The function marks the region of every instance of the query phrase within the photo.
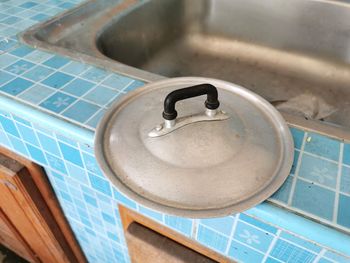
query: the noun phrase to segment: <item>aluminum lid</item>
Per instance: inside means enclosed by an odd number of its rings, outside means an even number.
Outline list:
[[[250,91],[237,85],[219,80],[205,78],[187,77],[168,79],[152,83],[129,94],[122,99],[113,104],[102,120],[97,130],[95,145],[96,158],[105,174],[116,186],[124,194],[145,206],[176,215],[196,218],[222,216],[243,211],[265,200],[279,188],[288,176],[293,162],[293,142],[289,129],[281,115],[267,101]],[[190,89],[186,89],[182,95],[176,90],[200,85],[203,89],[202,84],[216,87],[220,105],[212,103],[210,96],[192,96]],[[194,97],[176,102],[169,100],[169,112],[162,113],[164,109],[164,100],[171,91],[176,96]],[[178,114],[175,119],[170,110],[175,110],[174,105]],[[206,93],[195,88],[198,95]]]

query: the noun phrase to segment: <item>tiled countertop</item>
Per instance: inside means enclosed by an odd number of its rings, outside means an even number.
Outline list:
[[[30,26],[75,6],[81,0],[28,0],[9,0],[0,2],[0,101],[2,110],[36,123],[41,123],[53,130],[83,144],[87,148],[92,146],[95,127],[106,110],[119,96],[145,84],[141,81],[63,57],[62,56],[31,48],[18,42],[16,35]],[[345,143],[312,133],[292,128],[295,145],[295,161],[291,174],[284,185],[269,201],[302,215],[324,223],[339,230],[335,230],[307,220],[272,205],[265,203],[247,212],[249,214],[320,243],[350,255],[350,237],[338,231],[340,230],[350,233],[350,144]],[[4,130],[11,133],[11,125],[6,126],[7,118],[5,112],[0,119]],[[31,133],[24,127],[20,132],[23,140],[31,138]],[[36,152],[34,143],[29,141],[30,145],[27,151],[33,159]],[[13,130],[14,134],[18,129],[17,125]]]

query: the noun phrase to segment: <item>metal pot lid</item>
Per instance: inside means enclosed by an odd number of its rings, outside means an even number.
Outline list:
[[[279,188],[288,176],[293,160],[293,142],[289,129],[281,115],[264,99],[250,91],[234,84],[214,79],[191,77],[168,79],[151,83],[129,94],[111,106],[98,127],[95,142],[96,157],[103,171],[121,192],[145,206],[175,215],[191,217],[207,217],[222,216],[243,211],[265,200]]]

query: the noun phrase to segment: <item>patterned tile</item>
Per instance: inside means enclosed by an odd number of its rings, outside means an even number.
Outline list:
[[[263,254],[244,245],[238,242],[234,241],[233,241],[230,246],[229,255],[231,258],[239,260],[241,262],[248,262],[246,263],[255,262],[263,262],[264,255]]]
[[[176,217],[176,216],[165,215],[165,225],[179,232],[188,237],[190,237],[192,233],[192,220],[191,220],[187,218]]]
[[[15,79],[4,85],[0,87],[0,90],[8,94],[16,96],[30,87],[35,83],[32,82],[19,77]]]
[[[198,227],[197,241],[204,245],[209,247],[219,252],[223,253],[225,252],[228,245],[228,241],[229,241],[228,237],[222,235],[217,232],[210,229],[200,224]]]
[[[44,101],[39,105],[46,109],[47,109],[56,113],[60,113],[61,112],[67,108],[76,101],[76,98],[73,97],[60,92],[57,92],[51,96]]]
[[[45,67],[39,65],[33,68],[24,74],[23,76],[33,81],[37,81],[36,82],[40,81],[44,79],[49,75],[54,72],[54,70],[49,68]]]
[[[203,219],[200,220],[200,224],[201,224],[214,230],[227,236],[230,236],[232,229],[235,218],[230,216],[230,217],[217,218]]]
[[[283,240],[278,240],[272,251],[270,255],[275,258],[278,259],[283,262],[308,263],[311,263],[316,257],[316,255],[304,249]]]

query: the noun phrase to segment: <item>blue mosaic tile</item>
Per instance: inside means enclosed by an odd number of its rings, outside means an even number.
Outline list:
[[[15,150],[25,156],[28,155],[27,149],[26,148],[23,142],[19,139],[13,136],[9,135],[8,136],[8,137]]]
[[[268,249],[274,237],[273,235],[267,232],[258,229],[242,222],[238,222],[234,236],[234,239],[241,242],[262,252],[266,252]]]
[[[307,241],[296,236],[283,231],[280,236],[281,238],[285,239],[290,242],[300,246],[313,252],[317,253],[321,252],[321,247],[313,243]]]
[[[41,85],[37,84],[35,85],[21,93],[18,97],[26,101],[34,104],[38,104],[39,103],[46,98],[47,98],[55,92],[56,91],[52,89]]]
[[[39,22],[47,20],[49,17],[48,15],[41,13],[40,14],[36,14],[36,15],[31,17],[32,20],[39,21]]]
[[[230,236],[235,218],[231,216],[227,217],[214,218],[206,219],[201,219],[199,223],[221,233],[227,236]]]
[[[337,179],[338,170],[338,166],[337,164],[317,157],[311,156],[305,153],[304,152],[299,171],[299,176],[317,183],[333,188],[335,188]]]
[[[119,92],[106,87],[100,86],[99,86],[88,92],[84,97],[84,99],[95,103],[101,106],[105,106],[105,105],[119,94]]]
[[[3,68],[8,66],[12,64],[16,61],[18,60],[18,58],[14,56],[6,54],[1,54],[0,57],[0,68]]]
[[[343,163],[349,165],[350,165],[350,144],[344,144],[343,160]]]
[[[266,231],[270,233],[275,234],[277,233],[277,228],[268,224],[258,220],[254,218],[243,213],[239,214],[239,220],[252,225],[262,230]]]
[[[5,133],[4,132],[0,130],[0,141],[1,145],[6,146],[9,148],[13,148],[12,147]]]
[[[0,87],[0,90],[8,94],[15,96],[19,94],[33,85],[34,83],[19,77],[15,79]]]
[[[60,92],[57,92],[55,93],[40,104],[40,106],[56,113],[60,113],[61,112],[67,108],[76,101],[76,98],[73,97]]]
[[[340,142],[336,140],[323,136],[313,133],[309,133],[307,137],[312,139],[306,141],[304,150],[307,152],[315,154],[332,160],[338,161],[339,159],[340,146]]]
[[[265,262],[266,263],[279,263],[282,262],[271,257],[268,257]]]
[[[34,64],[25,60],[21,59],[22,60],[19,60],[5,68],[4,70],[9,72],[15,74],[19,75],[27,71],[33,67],[34,65]]]
[[[1,39],[0,42],[0,51],[4,52],[9,50],[16,46],[17,42],[13,40],[9,39]]]
[[[8,133],[16,137],[20,138],[19,132],[18,131],[12,120],[9,119],[1,115],[0,116],[0,122],[4,130]]]
[[[347,167],[343,166],[342,169],[341,180],[340,187],[340,191],[344,193],[350,194],[350,167]]]
[[[134,80],[131,84],[126,86],[122,91],[122,92],[126,93],[134,90],[145,85],[145,83],[141,81],[137,80]]]
[[[139,212],[140,212],[145,215],[146,215],[151,218],[159,222],[163,222],[163,218],[162,214],[158,212],[153,210],[140,205],[139,206]]]
[[[115,74],[112,74],[106,79],[102,82],[102,84],[112,88],[120,90],[120,91],[124,89],[127,85],[131,84],[134,80],[130,78],[123,76]]]
[[[83,164],[79,150],[64,143],[60,142],[58,144],[64,159],[83,168],[84,168]]]
[[[112,194],[109,182],[106,180],[102,179],[102,178],[89,173],[89,177],[92,188],[96,190],[109,196],[112,196]]]
[[[14,115],[12,115],[14,121],[27,126],[30,127],[32,127],[31,123],[28,121],[24,119]]]
[[[187,218],[176,217],[176,216],[165,215],[165,216],[164,220],[166,225],[188,237],[190,237],[192,232],[192,220],[191,220]]]
[[[52,57],[52,54],[48,53],[44,51],[38,50],[36,50],[25,56],[26,59],[34,63],[40,63],[48,59],[48,58]]]
[[[96,128],[104,115],[106,111],[105,110],[101,110],[97,112],[86,124],[90,126],[91,127]]]
[[[116,224],[116,222],[114,218],[114,217],[111,216],[103,212],[102,213],[102,218],[104,221],[114,225]]]
[[[25,77],[31,80],[36,81],[40,81],[46,78],[48,78],[46,77],[55,71],[49,68],[45,67],[39,65],[33,68],[24,74],[22,75]]]
[[[221,235],[217,232],[207,228],[200,224],[198,227],[197,240],[199,242],[219,252],[223,253],[225,252],[228,245],[228,238],[225,236]]]
[[[78,79],[75,79],[63,88],[62,90],[72,95],[79,97],[83,95],[89,91],[95,84],[91,82],[82,79],[76,78]]]
[[[78,148],[78,143],[75,141],[60,134],[56,134],[56,136],[58,140],[67,144],[76,148]]]
[[[98,68],[92,68],[90,69],[82,75],[82,77],[88,80],[90,80],[96,82],[100,82],[106,78],[109,74],[109,73],[102,69]]]
[[[278,239],[270,254],[273,257],[283,262],[304,263],[312,263],[313,261],[316,257],[316,255],[304,249],[294,245],[288,242]]]
[[[229,252],[229,256],[232,258],[241,262],[248,262],[246,263],[255,262],[263,262],[264,255],[240,243],[233,240],[230,247]]]
[[[67,172],[63,160],[55,156],[48,153],[46,153],[46,158],[50,167],[58,171],[66,174]]]
[[[47,162],[43,153],[40,149],[27,143],[26,144],[26,145],[32,159],[33,159],[37,162],[41,164],[47,164]]]
[[[331,259],[331,260],[336,262],[339,263],[350,263],[350,258],[345,258],[345,257],[338,254],[330,251],[325,251],[327,252],[323,255],[327,258]]]
[[[343,226],[350,228],[350,197],[342,194],[340,194],[339,197],[338,214],[337,219],[337,223]]]
[[[85,167],[88,171],[97,175],[99,175],[103,177],[102,173],[98,165],[95,157],[89,154],[83,152],[82,154],[82,158],[84,162],[85,166]]]
[[[294,154],[292,168],[290,173],[293,174],[295,174],[297,165],[299,161],[300,152],[296,150],[295,149]]]
[[[127,197],[119,192],[119,191],[114,188],[116,187],[113,187],[113,195],[114,199],[121,203],[121,204],[126,205],[126,206],[131,208],[136,209],[136,203],[132,200]]]
[[[43,65],[45,65],[52,68],[57,69],[58,69],[62,67],[67,64],[70,60],[67,58],[56,55],[55,56],[49,59],[44,62],[43,61]]]
[[[0,79],[1,83],[5,83],[15,78],[15,76],[11,74],[7,73],[3,71],[0,71]]]
[[[279,202],[287,203],[289,198],[292,185],[293,179],[293,177],[292,176],[288,176],[286,180],[282,186],[280,187],[278,191],[273,194],[270,198],[276,200],[281,201]]]
[[[84,195],[84,199],[86,202],[87,203],[95,207],[98,207],[97,202],[95,198],[89,195],[85,194]]]
[[[20,134],[23,140],[34,145],[35,146],[40,147],[39,143],[32,128],[30,128],[26,126],[19,124],[17,124],[17,127]]]
[[[10,16],[4,19],[5,20],[0,21],[0,23],[4,24],[11,25],[21,20],[19,17],[15,16]]]
[[[317,262],[320,263],[333,263],[333,261],[327,260],[329,259],[322,258]]]
[[[87,70],[90,66],[86,64],[81,63],[76,61],[71,61],[71,62],[67,64],[62,68],[61,67],[60,71],[73,75],[78,75]]]
[[[42,81],[40,82],[48,86],[53,88],[58,89],[65,85],[73,79],[74,77],[71,76],[64,73],[58,72],[56,72],[48,77]]]
[[[302,210],[329,220],[331,220],[333,215],[335,193],[334,192],[316,185],[298,179],[297,181],[292,203],[293,206]]]
[[[22,45],[17,48],[16,48],[9,53],[18,57],[24,57],[29,54],[33,52],[34,50],[33,48],[26,46]],[[22,13],[21,16],[23,15]]]
[[[99,107],[93,104],[83,101],[79,100],[65,111],[63,112],[63,116],[67,117],[78,122],[83,123],[85,122],[95,114],[99,109]]]
[[[26,8],[30,8],[35,6],[39,4],[34,2],[29,1],[24,3],[20,5],[19,6],[19,7]]]
[[[37,136],[40,142],[40,143],[45,150],[46,151],[56,156],[60,157],[61,155],[56,141],[52,138],[42,133],[38,132],[37,131]]]

